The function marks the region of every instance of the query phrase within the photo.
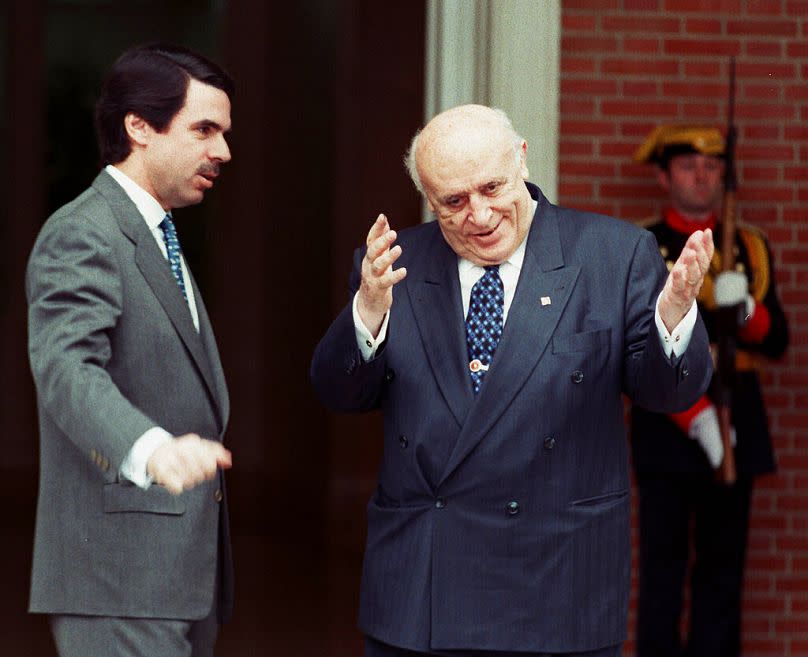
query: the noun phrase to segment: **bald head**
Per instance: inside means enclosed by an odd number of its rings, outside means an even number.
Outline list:
[[[412,180],[419,192],[424,193],[423,178],[423,162],[426,158],[431,161],[449,156],[460,156],[474,149],[496,148],[501,145],[506,144],[512,148],[516,162],[520,162],[523,139],[514,129],[506,114],[502,110],[479,105],[470,104],[452,108],[439,114],[429,121],[426,126],[413,137],[405,159],[406,166]]]
[[[435,213],[445,240],[458,255],[478,265],[500,264],[510,257],[526,237],[532,220],[533,207],[529,191],[524,182],[528,175],[526,163],[526,143],[514,130],[506,115],[501,111],[478,105],[465,105],[448,110],[433,118],[413,140],[408,159],[408,167],[415,183],[426,199],[431,210]]]

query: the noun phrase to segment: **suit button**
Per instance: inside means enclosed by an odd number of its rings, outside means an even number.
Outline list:
[[[507,511],[509,515],[517,515],[520,510],[520,504],[516,501],[510,501],[506,506]]]
[[[689,372],[687,368],[683,368],[682,373],[682,377],[685,378],[689,375]]]
[[[408,446],[408,439],[406,436],[402,435],[400,437],[399,435],[399,440],[400,446],[405,450]]]
[[[575,370],[571,375],[571,379],[573,383],[578,384],[582,382],[584,377],[584,376],[583,372],[579,370]]]
[[[435,503],[435,507],[438,509],[443,509],[446,505],[446,500],[442,498],[438,498]]]
[[[223,497],[223,493],[221,489],[217,489],[214,493],[214,499],[217,503],[222,501]]]
[[[102,457],[100,462],[99,464],[102,470],[106,471],[105,472],[109,470],[110,464],[109,460],[105,457]]]
[[[546,450],[552,450],[554,447],[556,442],[554,437],[550,436],[544,439],[543,443]]]
[[[388,382],[392,382],[395,378],[395,374],[394,370],[390,369],[387,369],[385,373],[385,380]]]

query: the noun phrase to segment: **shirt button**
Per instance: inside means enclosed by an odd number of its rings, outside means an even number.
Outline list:
[[[221,489],[217,489],[214,493],[214,499],[217,503],[222,501],[223,497],[223,493]]]
[[[401,435],[399,436],[399,440],[400,446],[405,450],[408,446],[408,439],[405,435]]]
[[[367,347],[372,348],[373,345],[371,341],[367,339],[365,343]]]
[[[438,498],[435,503],[435,507],[438,509],[443,509],[446,505],[446,500],[442,498]]]
[[[578,384],[582,382],[584,377],[584,376],[583,372],[579,370],[575,370],[571,375],[570,379],[574,382],[572,383]]]

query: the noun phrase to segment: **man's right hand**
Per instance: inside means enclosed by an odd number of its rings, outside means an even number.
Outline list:
[[[390,229],[386,215],[380,214],[368,233],[366,240],[367,248],[366,254],[362,262],[360,287],[357,294],[357,310],[361,319],[374,338],[378,335],[385,316],[392,306],[392,287],[406,277],[406,269],[402,267],[393,271],[392,266],[402,252],[401,246],[391,246],[396,238],[396,232]]]
[[[176,495],[214,477],[218,468],[227,469],[232,465],[232,454],[218,442],[201,438],[195,434],[185,434],[163,444],[154,451],[147,463],[147,471],[155,483],[162,485]]]

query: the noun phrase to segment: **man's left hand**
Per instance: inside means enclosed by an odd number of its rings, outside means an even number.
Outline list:
[[[679,257],[670,272],[659,301],[658,309],[662,320],[669,332],[673,331],[689,311],[698,294],[710,265],[714,250],[713,238],[711,229],[697,231],[691,234]]]

